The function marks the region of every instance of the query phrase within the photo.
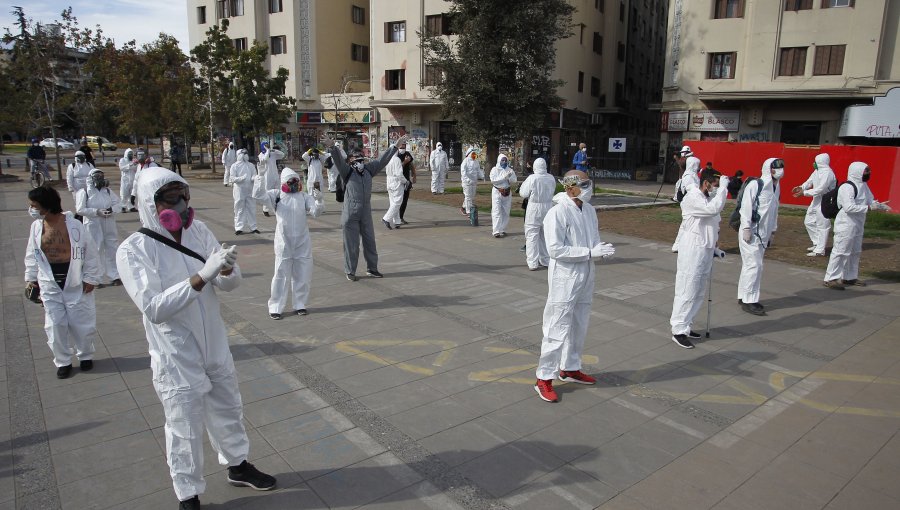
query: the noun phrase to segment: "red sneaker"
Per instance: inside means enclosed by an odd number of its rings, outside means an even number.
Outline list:
[[[552,387],[552,380],[537,380],[534,389],[539,395],[542,400],[549,402],[558,402],[558,396]]]
[[[565,382],[570,382],[587,385],[595,385],[596,379],[579,370],[577,371],[560,371],[559,376],[559,380]]]

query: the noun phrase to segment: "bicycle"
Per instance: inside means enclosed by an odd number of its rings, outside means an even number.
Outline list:
[[[52,180],[48,166],[44,161],[32,160],[30,175],[30,181],[33,188],[36,188],[42,186],[47,182]]]

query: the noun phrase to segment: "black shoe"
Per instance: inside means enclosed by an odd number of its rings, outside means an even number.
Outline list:
[[[350,281],[355,282],[359,280],[359,279],[355,274],[351,273],[347,273],[346,275],[346,279]]]
[[[381,273],[377,270],[367,270],[367,275],[371,277],[378,278],[383,278],[383,274]]]
[[[393,228],[393,227],[389,221],[382,219],[382,223],[390,230],[394,229]]]
[[[297,311],[296,309],[296,314],[300,316],[304,316],[308,315],[308,313],[307,309],[298,309]]]
[[[251,464],[245,460],[238,466],[228,468],[227,480],[233,485],[250,487],[256,490],[263,491],[275,489],[276,479],[272,476],[261,472]]]
[[[688,349],[693,349],[694,347],[693,343],[688,339],[686,335],[682,334],[677,335],[673,335],[672,340],[678,345],[683,348]]]
[[[270,318],[272,318],[274,320],[280,320],[282,319],[282,315],[278,313],[270,313]]]
[[[235,233],[235,235],[243,235],[244,232],[241,230],[236,230]]]
[[[693,339],[697,339],[701,338],[701,335],[691,330],[687,335],[688,337]]]
[[[138,210],[134,207],[133,207],[128,211],[133,212],[138,212]]]
[[[260,234],[260,231],[257,229],[255,229],[251,231],[253,232],[251,233],[256,234]]]
[[[265,217],[269,217],[270,215],[271,214],[267,211],[263,211],[263,213]]]
[[[58,367],[57,374],[57,379],[64,379],[68,378],[71,374],[72,369],[72,365],[61,366],[63,367]]]
[[[184,501],[180,501],[179,510],[200,510],[201,506],[200,507],[199,497],[196,495],[190,499]]]
[[[401,224],[404,225],[408,225],[408,222],[405,220],[401,218]]]
[[[122,286],[123,284],[121,280],[117,278],[112,281],[110,285],[113,286]]]
[[[742,303],[741,308],[746,312],[754,315],[761,316],[766,315],[764,308],[758,303]]]
[[[91,360],[83,360],[81,361],[80,362],[80,370],[83,371],[88,371],[92,370],[93,366],[93,361]]]

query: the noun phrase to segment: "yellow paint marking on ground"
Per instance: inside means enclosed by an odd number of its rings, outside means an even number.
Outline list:
[[[514,366],[502,367],[483,371],[471,372],[467,378],[471,381],[487,382],[505,378],[503,376],[514,374],[526,370],[536,368],[536,364],[532,363],[533,364]],[[519,378],[515,379],[505,379],[511,382],[516,381],[521,381],[522,379]],[[528,382],[533,385],[533,382],[529,378]]]
[[[873,383],[897,385],[900,381],[888,378],[880,379],[874,376],[825,372],[815,372],[811,373],[795,372],[787,374],[778,372],[774,372],[770,377],[770,384],[776,391],[781,392],[785,395],[792,398],[798,403],[814,409],[832,413],[845,414],[873,417],[885,417],[900,418],[900,412],[891,410],[828,404],[804,397],[799,397],[786,388],[785,379],[787,375],[802,379],[802,374],[807,374],[805,378],[831,381],[848,382]]]
[[[436,374],[435,370],[406,362],[399,362],[362,349],[357,346],[370,346],[387,347],[401,345],[417,346],[434,345],[442,348],[432,365],[441,366],[454,356],[452,349],[459,345],[455,342],[442,340],[354,340],[335,343],[335,349],[385,366],[392,365],[405,371],[428,376]]]

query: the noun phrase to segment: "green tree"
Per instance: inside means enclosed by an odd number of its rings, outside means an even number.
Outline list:
[[[559,108],[563,102],[556,91],[564,82],[551,78],[555,65],[555,41],[570,36],[571,17],[575,9],[565,0],[449,0],[452,5],[449,12],[453,32],[458,35],[453,39],[420,32],[425,63],[441,72],[443,77],[435,87],[434,95],[442,101],[442,115],[456,120],[461,138],[468,142],[487,141],[489,151],[503,138],[528,136],[541,125],[548,111]]]
[[[208,130],[210,155],[212,172],[215,173],[216,165],[215,126],[217,122],[224,122],[224,113],[230,109],[225,102],[228,98],[230,85],[231,64],[235,58],[237,52],[231,40],[227,35],[228,19],[223,17],[219,25],[213,25],[206,33],[206,39],[191,50],[191,62],[196,66],[198,77],[194,80],[195,90],[195,96],[205,107],[206,118],[199,122],[207,121],[206,126]]]

